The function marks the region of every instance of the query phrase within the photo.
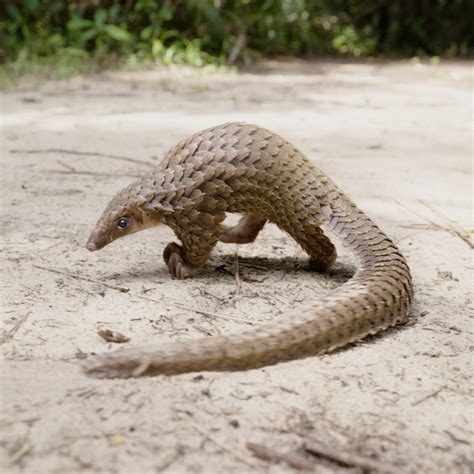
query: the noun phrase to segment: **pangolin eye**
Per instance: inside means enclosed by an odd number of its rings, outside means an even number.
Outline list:
[[[122,230],[124,230],[128,228],[129,224],[129,222],[127,218],[121,217],[117,222],[117,227]]]

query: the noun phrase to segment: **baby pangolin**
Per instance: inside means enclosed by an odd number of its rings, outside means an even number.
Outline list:
[[[96,356],[87,362],[84,370],[98,377],[127,377],[148,374],[171,374],[207,370],[237,370],[254,368],[329,351],[394,325],[406,318],[412,301],[413,291],[410,271],[404,258],[392,241],[320,170],[299,151],[278,135],[258,126],[240,123],[227,123],[195,134],[180,142],[169,151],[158,166],[118,193],[109,204],[89,237],[87,248],[92,251],[100,249],[118,238],[160,224],[165,224],[172,228],[182,245],[169,242],[164,251],[164,259],[172,276],[179,279],[193,276],[203,268],[213,248],[218,241],[229,243],[248,243],[254,241],[266,222],[272,222],[295,239],[310,256],[310,266],[319,271],[327,270],[336,259],[336,249],[326,234],[337,237],[358,256],[359,267],[354,277],[335,291],[316,301],[270,323],[239,334],[127,349]],[[227,212],[244,214],[238,224],[229,228],[222,224]]]

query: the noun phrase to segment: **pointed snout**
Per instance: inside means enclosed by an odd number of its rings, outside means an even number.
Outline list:
[[[102,248],[106,245],[106,242],[104,238],[100,235],[100,233],[95,230],[94,230],[89,237],[89,238],[86,244],[86,248],[90,251],[94,251],[98,250]]]

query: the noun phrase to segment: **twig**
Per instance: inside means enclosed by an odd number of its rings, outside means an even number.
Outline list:
[[[221,441],[212,434],[207,432],[198,425],[187,412],[179,412],[179,414],[182,419],[186,419],[189,424],[198,432],[214,443],[215,445],[219,447],[223,450],[231,454],[238,459],[243,462],[250,467],[256,467],[254,463],[244,454],[233,447]]]
[[[57,451],[65,447],[67,447],[76,442],[83,439],[87,440],[88,439],[100,439],[104,438],[107,439],[111,437],[104,433],[101,429],[101,434],[95,435],[96,434],[88,435],[82,435],[72,438],[66,439],[63,441],[56,444],[51,445],[42,450],[35,450],[35,455],[39,458],[46,457],[53,452]],[[96,428],[100,429],[99,427]]]
[[[267,461],[286,462],[291,467],[300,470],[314,470],[314,464],[298,453],[292,452],[284,453],[260,444],[248,442],[245,446],[259,458]]]
[[[87,171],[82,171],[76,170],[72,171],[64,170],[44,170],[44,172],[49,173],[61,174],[66,175],[83,175],[101,177],[114,177],[121,178],[130,177],[135,178],[141,175],[135,174],[127,174],[111,173],[107,173]]]
[[[247,262],[242,262],[241,264],[246,267],[258,270],[267,271],[269,270],[269,268],[263,265]]]
[[[128,174],[108,173],[89,171],[78,170],[74,167],[64,162],[57,160],[58,164],[67,170],[43,170],[48,173],[68,174],[89,175],[93,176],[110,177],[139,177],[139,174]]]
[[[52,272],[73,278],[94,283],[100,284],[106,287],[125,293],[129,292],[130,288],[115,285],[80,275],[47,267],[41,265],[33,264],[33,267]],[[202,310],[187,306],[178,302],[167,300],[167,302],[181,309],[183,309],[210,317],[223,320],[232,321],[253,326],[255,322],[245,319],[231,316],[227,316]],[[158,300],[140,295],[134,295],[138,298],[158,303],[163,303],[163,301]]]
[[[399,201],[395,200],[396,203],[405,209],[421,219],[428,223],[435,228],[442,228],[440,225],[426,217],[420,214],[414,210],[405,205]]]
[[[166,457],[164,462],[163,462],[159,465],[155,467],[156,471],[156,472],[163,473],[170,467],[173,463],[182,458],[182,454],[180,452],[180,448],[178,447],[174,453],[169,455]]]
[[[250,283],[262,283],[267,279],[266,277],[261,279],[259,279],[249,274],[243,274],[241,278],[244,281]]]
[[[211,297],[217,300],[222,304],[224,304],[228,302],[227,299],[220,296],[214,294],[210,292],[204,288],[199,288],[199,291],[202,297],[206,295]]]
[[[24,438],[21,445],[17,451],[13,453],[11,457],[10,458],[10,463],[11,465],[15,464],[19,461],[27,454],[31,451],[31,445]]]
[[[445,387],[446,386],[442,386],[435,391],[425,396],[424,396],[417,400],[413,402],[412,401],[412,406],[416,406],[425,401],[429,399],[437,396]]]
[[[206,335],[207,336],[211,336],[214,334],[211,331],[207,330],[196,325],[191,326],[198,331]]]
[[[245,324],[252,325],[256,324],[252,321],[246,319],[230,316],[226,316],[219,314],[198,309],[186,306],[179,303],[172,302],[173,305],[179,308],[184,309],[195,312],[202,315],[211,317],[224,320],[233,321]]]
[[[464,229],[456,222],[452,220],[433,207],[429,204],[419,200],[420,203],[429,209],[439,217],[441,217],[447,224],[447,226],[441,225],[411,209],[400,202],[396,201],[399,205],[418,217],[428,223],[428,225],[424,224],[413,224],[409,226],[405,225],[401,227],[422,228],[445,231],[450,233],[460,238],[472,248],[474,248],[474,243],[472,242],[468,231]]]
[[[164,302],[157,299],[152,298],[140,295],[135,294],[132,296],[134,296],[141,299],[157,303],[163,304]]]
[[[334,448],[328,446],[315,439],[306,440],[304,444],[304,449],[311,454],[322,457],[340,464],[350,467],[358,467],[366,470],[385,473],[388,474],[400,474],[400,469],[394,467],[378,461],[358,455],[340,451]]]
[[[33,264],[33,267],[55,273],[67,276],[73,278],[94,283],[100,284],[106,287],[125,293],[129,292],[130,289],[126,287],[123,287],[111,284],[98,280],[65,271],[63,271],[43,266],[35,264]]]
[[[76,171],[76,169],[72,166],[59,160],[57,160],[57,163],[65,168],[71,172],[75,173]]]
[[[102,329],[98,330],[98,335],[103,339],[108,342],[119,343],[125,343],[130,341],[130,338],[116,331],[115,331],[108,329]]]
[[[178,308],[197,313],[206,316],[210,317],[229,321],[233,321],[245,324],[254,325],[254,322],[246,319],[235,317],[222,315],[217,313],[210,312],[187,306],[181,303],[177,302],[167,299],[166,302]],[[165,302],[159,300],[135,294],[134,296],[146,300],[162,304]]]
[[[96,156],[118,160],[123,161],[135,163],[147,166],[155,166],[155,164],[151,162],[147,161],[139,160],[132,158],[121,156],[97,152],[81,151],[67,149],[57,148],[49,148],[45,149],[28,149],[24,150],[20,149],[12,149],[8,151],[11,153],[20,153],[33,154],[52,153],[67,154],[83,156]]]
[[[3,333],[0,337],[0,344],[3,344],[12,338],[19,329],[27,319],[31,313],[31,311],[29,311],[14,324],[13,327]]]
[[[444,430],[445,433],[454,441],[458,443],[466,444],[467,445],[471,445],[471,443],[467,440],[460,438],[456,436],[449,431],[448,430]]]
[[[13,420],[10,420],[0,421],[0,427],[12,426],[13,425],[19,423],[31,423],[37,421],[41,419],[40,417],[31,417],[29,418],[21,418]]]
[[[412,224],[400,224],[400,227],[405,228],[415,229],[426,230],[440,230],[444,231],[448,230],[446,227],[433,223],[432,224],[428,223],[427,224],[423,223],[414,223]]]
[[[429,203],[422,200],[417,200],[424,206],[429,209],[442,220],[447,224],[450,231],[461,239],[470,246],[471,250],[474,248],[474,244],[471,239],[468,231],[462,227],[455,221],[450,218]]]
[[[237,254],[236,253],[235,260],[235,280],[236,286],[234,294],[232,299],[235,306],[235,303],[240,293],[241,284],[240,280],[239,271],[239,258]]]

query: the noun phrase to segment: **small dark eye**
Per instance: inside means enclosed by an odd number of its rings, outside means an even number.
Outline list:
[[[117,223],[118,228],[122,230],[124,230],[128,228],[129,224],[129,222],[127,218],[120,218]]]

